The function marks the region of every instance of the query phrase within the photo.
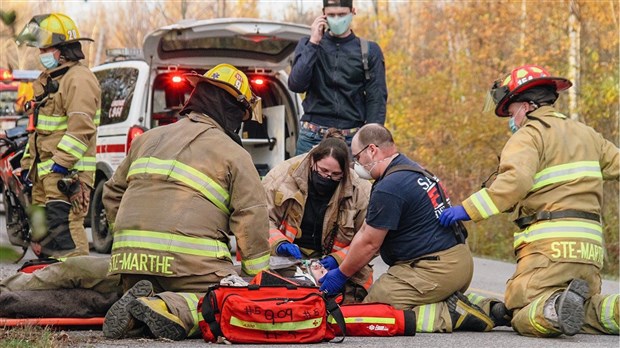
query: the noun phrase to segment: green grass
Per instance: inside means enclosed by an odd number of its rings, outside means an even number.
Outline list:
[[[28,327],[4,328],[0,329],[0,340],[2,343],[2,347],[9,348],[58,348],[67,346],[67,335],[64,333],[56,333],[47,328],[43,328],[34,326],[32,327]]]
[[[11,247],[5,246],[0,246],[0,262],[6,263],[9,262],[13,262],[18,259],[21,255],[18,251]]]

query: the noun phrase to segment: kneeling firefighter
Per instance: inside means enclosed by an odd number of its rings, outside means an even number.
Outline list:
[[[22,179],[33,181],[31,218],[34,222],[32,240],[33,251],[40,257],[63,257],[89,254],[88,241],[83,225],[94,180],[96,145],[96,136],[101,98],[100,86],[94,74],[80,60],[85,58],[80,41],[85,40],[94,41],[81,36],[73,20],[64,14],[52,13],[33,17],[18,36],[17,43],[39,48],[41,64],[46,68],[33,84],[34,98],[28,104],[30,119],[28,129],[31,133],[25,154],[22,160]],[[36,228],[37,214],[45,212],[45,228]]]
[[[125,294],[107,312],[103,328],[104,337],[115,339],[142,334],[144,329],[157,337],[178,340],[199,333],[197,306],[199,299],[210,287],[229,275],[236,275],[229,249],[230,234],[235,234],[242,273],[252,276],[269,267],[270,252],[267,201],[258,173],[249,154],[242,147],[237,131],[243,121],[261,117],[260,99],[253,94],[245,74],[231,65],[221,64],[209,70],[204,76],[196,74],[187,75],[188,81],[195,87],[180,114],[187,116],[173,124],[149,130],[134,141],[128,155],[105,185],[103,199],[109,222],[113,225],[113,246],[109,273],[120,275]]]

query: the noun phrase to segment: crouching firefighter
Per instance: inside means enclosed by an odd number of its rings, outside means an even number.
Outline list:
[[[267,201],[259,176],[250,156],[243,148],[237,132],[242,122],[252,119],[261,120],[260,99],[252,93],[246,74],[230,65],[221,63],[203,75],[189,74],[186,79],[195,87],[180,113],[186,117],[173,124],[148,131],[135,140],[128,155],[104,187],[103,198],[108,220],[113,226],[113,243],[109,273],[120,275],[125,294],[107,312],[103,327],[104,337],[116,339],[149,333],[159,338],[178,340],[200,334],[198,323],[201,319],[197,306],[199,299],[210,287],[229,275],[236,275],[229,249],[230,233],[235,235],[243,274],[252,276],[269,267],[270,252]]]
[[[22,169],[22,179],[33,181],[31,219],[33,223],[32,248],[38,257],[63,257],[79,255],[87,255],[89,251],[87,237],[83,226],[94,179],[97,129],[101,97],[101,91],[96,77],[80,60],[85,58],[81,46],[80,40],[93,40],[81,37],[73,20],[64,14],[52,13],[33,17],[18,36],[17,43],[39,48],[41,64],[46,68],[33,84],[35,98],[30,104],[29,142],[21,163]],[[59,188],[59,183],[61,187],[71,187],[71,191],[62,192]]]
[[[509,128],[514,133],[503,148],[497,176],[493,183],[470,196],[459,206],[446,209],[439,220],[446,226],[464,220],[480,221],[500,213],[510,211],[519,230],[515,232],[513,242],[517,263],[515,274],[507,283],[505,296],[507,309],[513,312],[512,327],[521,335],[542,337],[571,336],[579,333],[604,334],[619,334],[618,294],[601,295],[601,271],[604,262],[603,232],[600,214],[603,197],[603,180],[618,181],[620,170],[619,149],[591,128],[560,113],[553,106],[561,92],[571,87],[572,83],[565,78],[552,76],[543,68],[533,65],[525,65],[517,68],[493,84],[490,90],[487,106],[493,106],[496,116],[510,117]]]

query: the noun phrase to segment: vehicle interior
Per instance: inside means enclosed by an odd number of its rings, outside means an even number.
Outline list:
[[[255,160],[259,158],[261,163],[256,163],[259,174],[264,175],[276,163],[268,158],[277,156],[269,151],[283,151],[284,158],[290,158],[294,153],[296,124],[297,120],[294,103],[290,98],[289,93],[279,80],[268,74],[246,73],[251,83],[253,90],[262,100],[262,107],[264,111],[264,120],[262,124],[252,121],[245,121],[240,130],[240,135],[245,147]],[[153,97],[151,109],[151,119],[150,128],[166,125],[177,121],[180,117],[179,112],[189,97],[193,88],[182,76],[186,71],[176,71],[159,73],[153,82]],[[275,116],[270,116],[274,112],[284,114],[285,126],[280,137],[269,133],[279,131],[277,125],[269,125]],[[284,139],[284,144],[277,144],[276,139]]]

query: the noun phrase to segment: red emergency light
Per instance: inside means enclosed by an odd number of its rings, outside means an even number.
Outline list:
[[[172,75],[171,81],[176,84],[176,83],[180,83],[183,82],[184,79],[180,76],[178,75],[174,75],[173,77]]]
[[[0,69],[0,81],[5,82],[9,82],[13,81],[13,76],[11,72],[9,70],[5,69]]]

